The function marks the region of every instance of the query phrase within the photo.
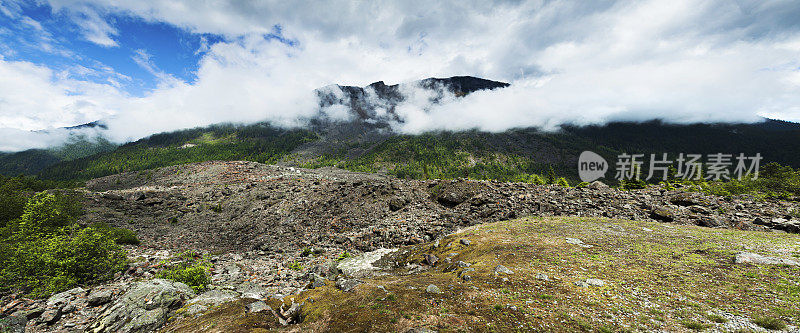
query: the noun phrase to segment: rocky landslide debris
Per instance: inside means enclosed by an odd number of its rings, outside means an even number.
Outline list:
[[[8,331],[144,331],[159,327],[171,316],[191,319],[221,303],[248,298],[247,312],[270,312],[284,325],[297,321],[302,304],[290,303],[280,308],[269,307],[269,299],[298,294],[301,290],[329,285],[348,292],[362,284],[361,280],[382,273],[398,246],[432,241],[466,226],[528,216],[582,216],[657,221],[709,227],[799,233],[800,221],[787,212],[800,211],[796,202],[769,200],[760,201],[750,197],[724,198],[655,187],[632,191],[619,191],[597,181],[582,189],[489,181],[451,180],[405,180],[328,168],[310,170],[241,162],[206,162],[142,172],[125,173],[88,181],[85,194],[87,213],[79,223],[103,222],[135,231],[142,242],[140,247],[126,246],[131,265],[105,285],[73,289],[41,301],[12,294],[0,296],[0,314]],[[197,249],[212,265],[210,289],[197,295],[188,286],[154,278],[163,265],[187,249]],[[410,275],[443,265],[459,269],[458,278],[469,282],[475,270],[467,263],[429,255],[405,268]],[[792,260],[741,253],[735,260],[741,264],[792,264]],[[494,270],[500,280],[514,273],[501,265]],[[572,246],[591,247],[582,240],[570,238],[564,241]],[[602,285],[590,279],[578,284],[589,287]],[[337,261],[345,250],[353,256]],[[462,246],[473,246],[468,239],[460,239]],[[536,277],[548,281],[547,274]]]
[[[295,251],[311,246],[323,248],[335,247],[369,251],[431,241],[465,226],[527,216],[583,216],[658,221],[711,227],[800,232],[800,222],[788,212],[800,210],[796,202],[769,200],[760,201],[750,197],[724,198],[652,186],[642,190],[620,191],[596,182],[585,188],[570,188],[490,181],[456,180],[404,180],[378,175],[351,172],[329,168],[309,170],[268,165],[251,162],[205,162],[159,169],[154,171],[126,173],[92,180],[87,183],[88,215],[84,223],[100,221],[134,230],[146,244],[163,248],[190,248],[234,252],[257,250],[272,252]]]

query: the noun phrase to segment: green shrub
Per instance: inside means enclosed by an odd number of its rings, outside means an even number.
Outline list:
[[[75,195],[56,192],[41,192],[28,199],[19,218],[9,221],[0,234],[0,289],[18,289],[36,296],[43,296],[73,288],[78,285],[95,283],[110,279],[113,275],[126,267],[127,260],[124,252],[107,233],[96,228],[80,228],[75,221],[82,212],[80,202]]]
[[[340,261],[344,260],[351,257],[351,255],[345,250],[339,255],[335,261],[339,262]]]
[[[711,314],[706,317],[711,321],[717,323],[724,323],[728,322],[728,319],[716,314]]]
[[[40,192],[33,196],[26,204],[18,224],[18,235],[21,237],[36,237],[55,233],[62,232],[64,228],[71,227],[81,212],[80,202],[72,196],[44,192]]]
[[[118,228],[110,226],[102,222],[98,222],[91,225],[90,227],[102,232],[106,232],[112,240],[119,244],[139,245],[140,242],[133,231],[126,229],[122,228]]]
[[[302,269],[302,267],[300,263],[296,261],[295,261],[291,263],[290,263],[288,267],[293,270],[298,271]]]
[[[628,179],[624,179],[620,181],[620,188],[627,190],[642,189],[646,188],[647,184],[644,180]]]
[[[574,187],[579,188],[585,188],[589,186],[589,183],[587,182],[581,182]]]
[[[688,320],[682,322],[683,326],[689,329],[694,330],[700,331],[705,329],[708,328],[708,325],[699,322],[693,321],[688,321]]]
[[[64,234],[49,235],[17,243],[0,274],[3,285],[29,291],[36,296],[45,296],[49,294],[67,290],[79,285],[104,281],[112,278],[114,274],[125,268],[127,263],[124,251],[105,233],[92,228],[86,228],[77,232],[72,236]]]
[[[167,267],[166,269],[158,273],[156,277],[183,283],[193,288],[197,292],[205,290],[210,282],[208,271],[209,267],[205,264],[188,262]]]
[[[563,177],[559,177],[556,182],[556,185],[563,187],[570,187],[569,182]]]
[[[772,330],[782,330],[786,328],[786,324],[781,320],[777,318],[766,316],[760,316],[753,319],[754,323],[764,328]]]

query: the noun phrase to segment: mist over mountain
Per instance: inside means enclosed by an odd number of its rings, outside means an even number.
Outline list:
[[[314,90],[315,112],[299,119],[291,126],[266,120],[249,124],[225,123],[157,134],[119,146],[112,141],[114,128],[103,120],[54,131],[66,137],[67,143],[46,148],[3,154],[0,158],[0,172],[7,175],[28,174],[55,179],[87,179],[124,171],[139,170],[168,165],[210,160],[247,160],[305,166],[348,165],[352,169],[422,177],[429,159],[452,160],[450,166],[440,165],[441,177],[459,177],[481,169],[497,160],[518,159],[525,161],[516,172],[545,174],[550,166],[575,179],[573,164],[582,150],[596,151],[612,162],[619,153],[729,153],[762,154],[766,160],[800,167],[800,151],[795,143],[800,139],[800,124],[767,119],[752,123],[701,123],[679,124],[657,119],[642,121],[615,121],[597,124],[576,122],[552,124],[546,127],[530,127],[524,122],[494,128],[491,123],[462,129],[461,123],[471,115],[451,105],[463,105],[476,95],[497,93],[514,87],[508,83],[467,76],[433,78],[392,85],[380,81],[362,87],[333,85]],[[433,115],[447,111],[453,126],[428,127],[423,125]],[[486,107],[483,117],[491,118],[497,110]],[[474,174],[470,177],[489,177],[485,174]],[[398,155],[397,150],[407,151]]]

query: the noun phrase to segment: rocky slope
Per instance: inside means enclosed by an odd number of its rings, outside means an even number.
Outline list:
[[[634,261],[648,245],[631,238],[630,251],[622,251],[624,240],[610,242],[617,221],[635,220],[648,230],[658,230],[648,242],[654,242],[666,232],[689,251],[708,251],[714,240],[703,241],[699,249],[693,240],[706,235],[734,235],[738,241],[715,258],[721,279],[739,268],[731,265],[737,251],[757,252],[777,258],[787,258],[800,253],[797,237],[798,227],[796,202],[760,201],[750,198],[728,199],[653,187],[636,191],[621,191],[596,183],[588,188],[566,188],[525,184],[459,180],[416,181],[331,169],[308,170],[246,162],[207,162],[103,177],[88,182],[85,191],[87,213],[80,223],[102,222],[136,231],[142,243],[139,247],[128,246],[131,266],[106,285],[73,290],[45,300],[32,300],[20,295],[2,296],[3,325],[35,331],[148,331],[168,323],[167,331],[210,330],[220,320],[229,322],[232,331],[245,331],[249,328],[290,328],[301,322],[309,329],[336,330],[330,302],[349,299],[341,290],[364,290],[363,282],[401,298],[399,288],[435,286],[429,294],[413,291],[417,307],[443,310],[449,299],[464,303],[460,298],[423,297],[438,290],[447,295],[517,292],[536,284],[537,275],[518,275],[502,280],[505,270],[495,266],[503,264],[511,271],[525,270],[521,261],[507,259],[524,252],[520,247],[565,242],[588,256],[577,263],[571,255],[557,254],[572,273],[541,271],[559,277],[548,293],[574,293],[577,281],[592,287],[599,280],[620,279],[619,275],[576,274],[593,268],[589,261],[597,259],[610,265],[614,259]],[[153,279],[166,263],[179,261],[190,248],[205,256],[212,266],[210,290],[196,292],[179,283]],[[473,226],[525,217],[538,217],[573,216],[569,223],[546,219],[554,225],[537,231],[548,236],[528,239],[510,231],[519,226],[491,227],[499,238],[489,242],[473,237],[461,242],[451,233]],[[512,306],[519,309],[535,303],[519,303],[500,304],[500,317],[478,311],[457,321],[495,322],[505,317],[531,324],[529,315],[506,311]],[[402,316],[394,330],[417,327],[431,314]],[[471,242],[509,246],[458,257]],[[773,270],[767,282],[777,283],[798,271]],[[354,255],[375,250],[384,251],[339,263],[335,260],[345,251]],[[388,278],[370,283],[373,264],[381,266]],[[613,327],[630,326],[632,318],[609,321]],[[688,262],[685,270],[717,269]],[[469,284],[463,273],[470,265],[476,265]],[[673,260],[667,257],[649,257],[652,265]],[[538,319],[549,318],[554,314],[540,307]],[[439,312],[436,320],[452,323],[453,319]],[[672,276],[675,272],[657,270],[653,276]],[[404,248],[384,258],[385,248]],[[373,323],[361,327],[367,330],[384,330]],[[633,235],[627,223],[619,236]],[[308,297],[320,300],[319,306],[310,304]],[[675,319],[666,327],[682,327]],[[487,255],[505,259],[488,262]],[[403,275],[416,282],[406,286]],[[781,320],[796,320],[794,312]],[[640,292],[627,286],[621,292]],[[488,289],[487,281],[501,284]],[[494,308],[486,299],[479,304]],[[788,278],[790,291],[796,279]],[[358,297],[375,297],[371,291]],[[309,294],[313,285],[321,289]],[[465,329],[478,327],[458,324]],[[196,327],[199,322],[212,326]]]

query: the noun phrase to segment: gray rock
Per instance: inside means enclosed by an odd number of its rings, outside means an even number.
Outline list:
[[[381,269],[372,265],[386,255],[397,250],[398,249],[379,249],[374,251],[365,253],[358,256],[342,260],[336,267],[343,273],[349,277],[356,278],[362,278],[376,275],[374,274]]]
[[[669,208],[661,206],[657,206],[652,208],[650,217],[656,220],[664,222],[671,222],[675,220],[675,213]]]
[[[255,283],[247,282],[237,286],[237,291],[241,294],[240,298],[245,298],[262,299],[267,297],[270,293],[268,290]]]
[[[426,287],[426,291],[427,293],[436,294],[440,294],[443,292],[435,285],[431,284]]]
[[[94,290],[88,295],[87,299],[88,305],[92,306],[96,306],[101,305],[107,303],[111,300],[112,296],[112,290]]]
[[[78,287],[56,294],[47,299],[47,308],[62,308],[74,300],[76,296],[82,295],[86,292],[82,287]]]
[[[312,289],[317,288],[325,286],[325,283],[326,279],[318,274],[312,273],[309,275],[310,287]]]
[[[195,294],[192,289],[183,283],[160,279],[155,279],[150,281],[139,282],[134,285],[111,306],[102,313],[89,330],[93,332],[145,332],[152,331],[160,327],[166,322],[169,312],[179,307],[187,300],[193,298]]]
[[[592,286],[596,287],[600,287],[605,285],[605,283],[603,280],[592,278],[583,281],[579,281],[575,282],[575,285],[582,287],[592,287]]]
[[[585,244],[581,239],[573,238],[568,238],[570,237],[564,239],[568,244],[577,245],[586,248],[590,248],[593,246],[591,245]]]
[[[60,308],[52,308],[47,310],[43,313],[41,315],[38,319],[39,322],[45,323],[49,325],[51,325],[58,321],[61,317],[62,313]]]
[[[13,315],[8,317],[4,318],[4,320],[0,320],[0,332],[17,333],[24,333],[27,322],[26,317]]]
[[[336,282],[336,287],[341,290],[345,292],[349,292],[357,286],[361,284],[362,282],[356,279],[341,279]]]
[[[788,259],[774,257],[770,257],[764,256],[758,254],[746,252],[742,252],[737,254],[735,259],[735,263],[739,264],[743,264],[747,263],[752,264],[775,265],[781,265],[800,266],[800,262]]]
[[[494,272],[496,274],[514,274],[514,272],[508,268],[502,265],[497,265],[499,266],[495,267]]]
[[[248,313],[254,313],[264,311],[271,311],[272,309],[265,302],[261,301],[257,301],[252,303],[251,303],[246,306],[246,309]]]
[[[585,281],[588,285],[593,286],[604,286],[606,283],[602,280],[594,278],[590,278]]]
[[[680,192],[671,196],[670,201],[673,204],[681,206],[691,206],[696,205],[703,206],[707,206],[711,204],[711,201],[706,198],[699,193],[685,192]]]
[[[610,189],[610,187],[604,183],[600,181],[594,181],[588,185],[588,188],[594,190],[606,190]]]
[[[471,243],[471,241],[467,239],[461,239],[460,242],[462,245],[469,246]]]
[[[541,273],[537,273],[536,278],[537,279],[545,281],[549,281],[550,280],[548,275]]]
[[[432,254],[425,254],[423,257],[426,264],[430,266],[435,266],[438,261],[438,257]]]
[[[713,228],[724,226],[724,224],[720,218],[715,216],[704,216],[706,217],[701,217],[698,221],[698,225],[706,227]]]
[[[459,261],[456,263],[458,267],[462,267],[463,268],[471,266],[472,265],[463,261]]]

